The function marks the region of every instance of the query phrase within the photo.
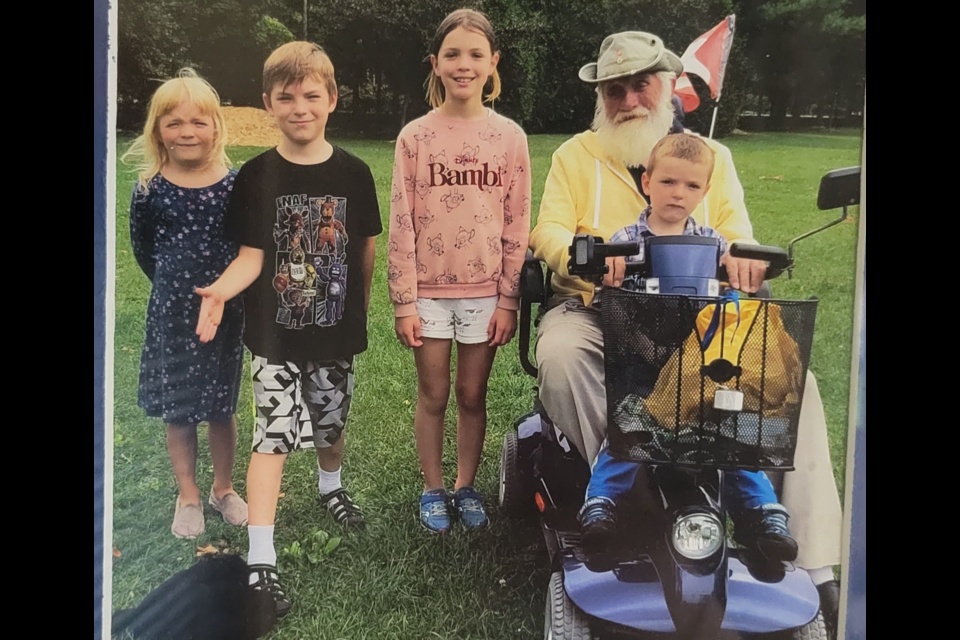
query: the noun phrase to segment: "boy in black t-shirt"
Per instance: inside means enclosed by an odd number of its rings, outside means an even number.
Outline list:
[[[247,162],[238,173],[226,217],[227,236],[242,245],[238,257],[212,286],[197,291],[203,298],[197,332],[203,342],[214,337],[225,302],[246,289],[244,342],[253,355],[252,373],[257,415],[253,450],[247,478],[251,584],[274,595],[279,616],[291,608],[277,576],[273,529],[283,467],[288,452],[302,448],[317,448],[320,501],[341,525],[362,527],[363,514],[340,484],[343,436],[353,388],[353,356],[367,349],[366,318],[374,265],[374,237],[382,231],[375,187],[370,169],[361,160],[325,140],[325,125],[338,100],[332,62],[318,45],[294,41],[275,50],[264,64],[263,101],[284,135],[280,145]]]

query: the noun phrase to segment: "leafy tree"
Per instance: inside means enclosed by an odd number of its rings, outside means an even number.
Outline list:
[[[126,129],[137,129],[141,124],[143,111],[159,81],[173,76],[177,70],[184,65],[189,42],[174,17],[178,14],[180,2],[176,0],[155,0],[151,2],[139,2],[128,0],[121,0],[119,8],[120,17],[117,42],[118,105],[118,127]]]
[[[862,106],[865,71],[865,0],[673,0],[479,0],[473,4],[494,22],[502,55],[499,69],[504,90],[495,108],[519,122],[529,132],[576,132],[590,125],[596,97],[592,89],[577,78],[579,68],[596,57],[603,38],[616,31],[641,30],[655,33],[677,54],[730,13],[737,14],[737,31],[727,69],[717,127],[718,137],[734,128],[741,108],[750,92],[770,103],[775,126],[784,126],[787,113],[844,111]],[[279,44],[303,36],[303,0],[120,0],[118,51],[118,113],[122,127],[138,121],[157,80],[170,77],[182,66],[192,65],[215,85],[226,103],[260,106],[260,77],[264,58]],[[426,58],[435,29],[446,14],[461,6],[462,0],[308,0],[307,37],[325,47],[334,61],[340,86],[340,107],[330,124],[359,131],[394,134],[402,124],[427,111],[423,84],[430,70]],[[693,79],[701,94],[701,109],[687,116],[687,126],[704,133],[708,130],[713,104],[701,82]]]
[[[257,23],[253,36],[260,50],[268,54],[283,44],[293,41],[296,39],[293,33],[282,23],[278,20],[268,15],[263,15]]]
[[[146,103],[159,82],[173,76],[180,67],[192,66],[216,87],[223,100],[234,105],[262,105],[260,80],[263,61],[270,51],[283,42],[293,39],[291,31],[266,11],[273,10],[291,16],[274,0],[120,0],[118,32],[118,124],[121,128],[136,129],[144,118]]]
[[[865,2],[861,0],[781,0],[771,3],[754,0],[742,0],[739,6],[744,18],[740,21],[747,35],[749,59],[755,73],[754,91],[768,101],[770,106],[770,126],[774,129],[785,129],[788,111],[797,117],[815,106],[820,116],[841,106],[847,110],[859,110],[863,103],[865,76]]]

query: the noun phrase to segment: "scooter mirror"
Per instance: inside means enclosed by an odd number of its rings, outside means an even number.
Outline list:
[[[861,168],[857,166],[831,171],[822,177],[818,194],[817,205],[820,210],[827,210],[856,205],[860,203],[861,175]]]
[[[795,238],[789,243],[787,251],[789,264],[788,268],[788,276],[792,278],[794,245],[801,240],[820,232],[845,220],[848,214],[848,207],[860,203],[861,167],[849,167],[828,172],[821,180],[817,201],[817,205],[820,210],[842,208],[842,212],[840,217],[813,230],[805,233]]]

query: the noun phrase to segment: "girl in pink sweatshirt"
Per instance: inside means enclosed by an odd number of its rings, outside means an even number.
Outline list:
[[[487,522],[480,495],[473,487],[485,437],[487,384],[497,347],[507,344],[516,331],[520,273],[527,247],[530,222],[530,162],[525,134],[515,123],[483,106],[500,94],[500,82],[496,67],[499,57],[491,25],[485,15],[467,8],[453,12],[441,23],[431,47],[428,93],[433,111],[407,125],[398,137],[392,189],[389,233],[389,289],[395,309],[395,331],[402,344],[413,348],[418,378],[415,434],[425,487],[420,499],[420,521],[430,532],[444,534],[450,531],[452,507],[467,530],[485,526]],[[450,387],[450,358],[453,341],[457,342],[457,370],[456,374],[458,473],[452,496],[447,496],[441,470],[444,418]],[[483,96],[488,80],[492,90]]]

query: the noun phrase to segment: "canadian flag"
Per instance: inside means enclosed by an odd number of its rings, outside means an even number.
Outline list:
[[[691,112],[699,106],[699,99],[687,74],[697,75],[705,81],[710,89],[711,97],[717,99],[721,93],[725,69],[731,48],[735,25],[735,15],[729,15],[723,21],[691,43],[681,57],[685,71],[676,82],[675,93],[682,98],[684,112]]]

